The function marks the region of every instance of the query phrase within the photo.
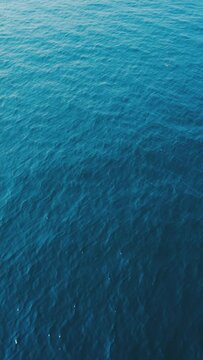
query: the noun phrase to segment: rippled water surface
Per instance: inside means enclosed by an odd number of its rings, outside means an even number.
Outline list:
[[[203,172],[203,4],[201,0],[94,0],[18,0],[0,0],[0,271],[0,359],[64,360],[107,360],[203,360]]]

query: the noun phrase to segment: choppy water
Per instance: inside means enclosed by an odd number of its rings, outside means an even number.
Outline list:
[[[62,0],[26,1],[0,0],[0,244],[0,341],[0,359],[74,359],[195,360],[203,359],[203,165],[203,72],[203,4],[201,0],[135,0]]]

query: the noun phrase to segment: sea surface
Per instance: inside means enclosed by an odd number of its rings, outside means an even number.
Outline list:
[[[0,360],[203,360],[203,353],[203,1],[197,0],[0,0]]]

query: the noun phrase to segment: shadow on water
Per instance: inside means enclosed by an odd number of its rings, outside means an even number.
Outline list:
[[[5,207],[1,227],[1,255],[2,259],[1,292],[4,300],[1,318],[1,335],[3,356],[7,358],[18,356],[19,347],[25,359],[29,357],[31,346],[35,359],[40,359],[43,351],[44,358],[79,359],[83,358],[114,359],[132,358],[151,359],[186,359],[197,358],[202,350],[201,335],[202,326],[201,313],[203,267],[200,261],[202,249],[202,206],[201,185],[198,181],[200,159],[199,144],[195,141],[183,139],[171,144],[169,135],[166,139],[153,137],[149,143],[147,136],[139,145],[121,145],[115,156],[105,153],[103,157],[91,155],[74,166],[67,163],[47,163],[35,173],[23,174],[16,179],[12,194]],[[188,339],[196,333],[193,343],[188,344]],[[18,337],[18,345],[13,341]]]

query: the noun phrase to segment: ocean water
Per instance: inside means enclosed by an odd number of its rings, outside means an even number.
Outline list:
[[[87,360],[203,360],[203,97],[203,0],[42,0],[0,0],[0,343],[0,360],[20,359],[27,360]]]

